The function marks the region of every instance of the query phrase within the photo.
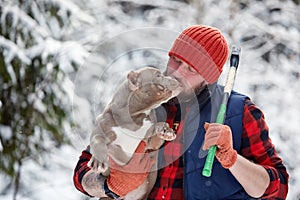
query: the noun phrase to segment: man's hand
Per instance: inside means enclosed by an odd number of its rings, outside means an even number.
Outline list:
[[[228,169],[229,168],[234,164],[237,158],[237,154],[236,150],[233,149],[232,134],[231,130],[229,126],[215,123],[206,123],[205,122],[204,127],[206,131],[203,147],[204,151],[205,150],[214,145],[216,145],[217,146],[216,157],[223,167]]]
[[[107,184],[109,189],[120,196],[125,196],[126,194],[140,186],[146,179],[149,173],[150,168],[151,168],[155,161],[149,157],[148,152],[144,153],[146,145],[146,142],[141,141],[135,152],[135,153],[128,164],[124,166],[120,166],[111,159],[110,160],[110,174],[107,180]]]

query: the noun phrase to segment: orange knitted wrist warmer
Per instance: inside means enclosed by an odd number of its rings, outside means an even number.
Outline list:
[[[226,150],[228,151],[217,150],[216,155],[216,156],[218,160],[224,168],[228,169],[228,168],[232,167],[235,162],[236,162],[237,158],[237,154],[236,150],[235,150],[231,148],[231,149]]]
[[[120,196],[124,196],[129,192],[128,187],[128,185],[125,185],[123,181],[117,181],[119,182],[114,181],[110,181],[110,178],[107,179],[107,184],[110,190],[119,195]]]

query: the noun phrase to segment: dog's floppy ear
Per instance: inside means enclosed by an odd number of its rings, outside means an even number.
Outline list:
[[[132,71],[127,75],[128,82],[128,86],[131,91],[133,91],[137,90],[140,86],[139,79],[138,81],[139,75],[139,73]]]

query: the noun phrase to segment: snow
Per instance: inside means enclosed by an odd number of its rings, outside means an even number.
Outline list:
[[[24,167],[22,171],[23,177],[23,182],[26,183],[27,187],[26,191],[20,192],[16,199],[34,200],[49,199],[64,199],[68,200],[75,199],[80,199],[80,195],[74,188],[72,181],[72,172],[73,164],[77,162],[78,157],[74,156],[76,151],[73,147],[65,146],[60,149],[53,149],[50,156],[44,157],[42,162],[44,162],[42,166],[37,165],[34,161],[29,161]],[[2,200],[12,200],[12,195],[9,190],[7,195],[1,197]],[[1,187],[5,182],[6,178],[1,178]]]
[[[7,62],[16,57],[25,63],[30,63],[33,57],[42,53],[44,59],[54,55],[66,75],[62,80],[61,86],[66,91],[64,103],[72,105],[71,117],[82,127],[72,127],[65,123],[67,133],[74,146],[63,146],[58,148],[50,142],[46,145],[53,147],[50,153],[40,157],[35,161],[29,158],[25,163],[21,172],[22,176],[21,187],[17,199],[33,200],[62,199],[66,200],[85,199],[84,195],[76,190],[72,182],[72,174],[79,155],[88,143],[89,138],[95,117],[101,112],[120,82],[125,79],[124,75],[131,70],[147,65],[155,65],[162,69],[166,66],[167,58],[167,52],[176,36],[181,30],[189,25],[203,23],[218,27],[223,31],[229,43],[242,46],[241,57],[234,88],[237,91],[247,94],[263,111],[270,130],[270,135],[288,169],[290,176],[290,188],[287,200],[300,199],[300,157],[298,148],[300,141],[298,124],[300,120],[300,93],[299,86],[300,62],[299,58],[300,52],[299,8],[290,1],[270,0],[253,2],[245,0],[239,5],[232,1],[192,1],[194,6],[187,5],[179,1],[128,0],[131,6],[150,5],[156,8],[147,10],[143,13],[136,11],[125,13],[118,1],[105,1],[91,0],[87,1],[55,0],[46,0],[56,5],[61,9],[59,13],[71,26],[72,30],[60,29],[56,21],[49,21],[39,12],[40,6],[34,0],[32,6],[34,11],[33,15],[37,17],[39,23],[34,22],[20,7],[4,0],[1,18],[1,24],[5,23],[4,19],[9,13],[13,13],[13,27],[23,24],[27,32],[32,29],[37,42],[29,49],[25,49],[21,42],[17,45],[0,35],[0,48],[8,49],[5,53],[5,58]],[[7,187],[8,181],[7,177],[0,175],[0,200],[12,200],[13,188]],[[43,94],[38,92],[27,96],[34,102],[34,107],[43,112],[47,107],[39,100]],[[269,57],[270,63],[266,62],[261,55],[267,52],[277,51],[276,46],[281,43],[286,45],[285,54],[276,54]],[[10,127],[0,126],[2,135],[8,138],[12,135]],[[8,69],[12,82],[16,80],[14,71],[9,65]],[[45,63],[47,72],[51,73],[54,67],[53,63]],[[219,82],[224,83],[227,71],[226,66]],[[239,10],[240,5],[247,2],[251,2],[243,11]],[[76,63],[78,69],[76,73],[70,63]],[[273,11],[270,15],[270,9],[281,8],[280,12]],[[73,14],[68,18],[67,11]],[[58,40],[63,35],[64,41]],[[37,135],[33,140],[39,140]],[[81,22],[88,22],[84,26]],[[253,35],[258,37],[250,39]],[[0,145],[0,151],[4,148]]]
[[[2,135],[1,135],[3,138],[8,139],[12,137],[12,131],[11,127],[3,125],[0,125],[0,127]]]
[[[40,26],[21,9],[17,6],[15,5],[11,5],[12,1],[11,3],[7,3],[7,0],[5,3],[5,6],[3,6],[3,13],[1,17],[1,23],[5,23],[4,19],[6,18],[6,15],[10,14],[10,16],[13,16],[13,20],[12,27],[16,27],[20,24],[24,25],[24,27],[27,27],[27,30],[35,30],[35,32],[39,35],[43,37],[47,37],[49,35],[47,30],[44,29],[44,27]]]
[[[87,57],[88,56],[88,52],[83,48],[81,44],[75,41],[69,41],[63,42],[55,40],[51,38],[46,38],[44,42],[34,46],[27,50],[27,55],[32,58],[33,58],[41,53],[39,52],[43,52],[42,55],[43,60],[46,60],[48,56],[49,56],[53,55],[57,57],[57,60],[60,65],[61,69],[66,73],[70,73],[74,71],[73,67],[70,63],[76,63],[74,64],[81,65],[84,61],[86,56]]]
[[[10,62],[14,57],[17,57],[25,63],[28,64],[32,61],[23,53],[25,52],[21,51],[19,47],[9,40],[8,40],[0,35],[0,46],[2,46],[10,50],[8,51],[4,51],[5,57],[6,62]]]

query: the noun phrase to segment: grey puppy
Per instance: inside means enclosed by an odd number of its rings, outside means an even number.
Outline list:
[[[158,150],[165,140],[173,140],[176,136],[167,123],[163,122],[157,122],[154,109],[163,103],[178,95],[182,90],[182,88],[177,80],[171,77],[163,75],[160,70],[152,67],[146,67],[139,70],[130,72],[127,76],[127,78],[121,85],[114,95],[111,101],[100,115],[96,119],[96,125],[91,135],[90,142],[92,157],[89,163],[93,170],[100,172],[104,174],[109,168],[108,158],[112,159],[119,165],[126,165],[130,160],[141,140],[146,142],[146,150]],[[126,195],[125,199],[143,199],[147,196],[155,181],[156,175],[156,163],[152,168],[147,181],[134,191]],[[157,160],[157,151],[152,151],[152,157]]]

